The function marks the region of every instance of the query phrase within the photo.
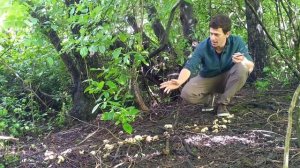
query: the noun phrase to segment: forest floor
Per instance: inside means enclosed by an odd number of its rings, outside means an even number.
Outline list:
[[[96,120],[90,123],[80,122],[67,130],[48,133],[43,138],[22,140],[12,145],[8,151],[18,153],[22,162],[18,165],[14,164],[10,167],[61,167],[65,168],[90,167],[169,167],[179,168],[183,167],[220,168],[228,167],[239,168],[249,167],[270,168],[283,167],[284,142],[287,125],[288,110],[294,89],[273,89],[266,92],[259,92],[253,88],[245,86],[233,99],[229,107],[230,112],[234,114],[234,118],[218,119],[214,112],[200,112],[200,105],[183,105],[177,102],[154,108],[149,113],[141,115],[134,124],[134,133],[130,136],[113,124]],[[296,145],[296,138],[292,138],[290,146],[290,167],[300,167],[300,150]],[[296,137],[294,131],[292,137]]]

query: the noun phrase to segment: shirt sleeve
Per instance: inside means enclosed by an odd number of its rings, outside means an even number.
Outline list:
[[[184,68],[189,69],[187,70],[191,71],[191,74],[195,74],[199,72],[201,60],[201,48],[199,44],[196,49],[194,51],[191,57],[192,58],[189,58],[185,64]]]
[[[248,48],[246,44],[245,44],[241,38],[239,38],[239,49],[238,49],[240,53],[242,53],[248,60],[253,62],[252,56],[249,54]]]

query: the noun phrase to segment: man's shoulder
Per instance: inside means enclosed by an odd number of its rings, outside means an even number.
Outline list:
[[[210,45],[210,38],[207,38],[205,39],[200,42],[199,41],[198,47],[201,48],[205,48]]]
[[[230,41],[235,42],[239,42],[243,41],[241,36],[235,35],[230,35],[229,38]]]

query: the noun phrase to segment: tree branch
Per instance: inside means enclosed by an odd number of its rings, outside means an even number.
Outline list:
[[[168,20],[168,21],[165,32],[163,35],[159,48],[154,51],[153,52],[149,54],[149,58],[151,58],[156,55],[162,51],[166,48],[169,41],[169,34],[171,26],[173,20],[175,15],[175,11],[177,7],[181,4],[183,0],[178,0],[176,4],[173,7],[171,11],[170,16]]]
[[[284,156],[283,166],[284,168],[288,168],[289,160],[289,150],[291,135],[292,131],[293,117],[293,111],[296,105],[298,98],[298,97],[300,93],[300,85],[299,85],[296,90],[293,96],[288,112],[288,125],[285,139]],[[300,125],[297,125],[297,129],[299,126]],[[298,138],[298,143],[299,141],[299,139]],[[299,133],[298,135],[298,137],[299,137]],[[296,132],[298,133],[300,132]],[[298,121],[298,118],[297,119]]]
[[[6,140],[13,141],[17,141],[20,139],[8,136],[0,136],[0,140]]]

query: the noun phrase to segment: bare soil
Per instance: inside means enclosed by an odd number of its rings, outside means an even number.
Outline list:
[[[271,168],[282,167],[283,161],[285,133],[286,134],[288,110],[294,89],[275,89],[265,92],[259,92],[252,88],[246,86],[233,99],[229,107],[229,111],[234,114],[233,118],[217,119],[215,112],[201,112],[199,105],[183,105],[178,102],[161,105],[153,109],[148,113],[141,115],[134,124],[134,133],[130,135],[124,133],[120,127],[110,123],[96,120],[89,123],[81,122],[66,130],[55,133],[51,132],[39,139],[30,139],[22,140],[12,145],[8,152],[14,152],[20,155],[21,164],[12,163],[10,167],[61,167],[65,168],[92,167],[170,167],[179,168],[183,167],[220,168],[228,167],[239,168],[251,167],[264,168]],[[299,149],[295,137],[291,140],[290,155],[290,168],[299,167],[300,163]]]

